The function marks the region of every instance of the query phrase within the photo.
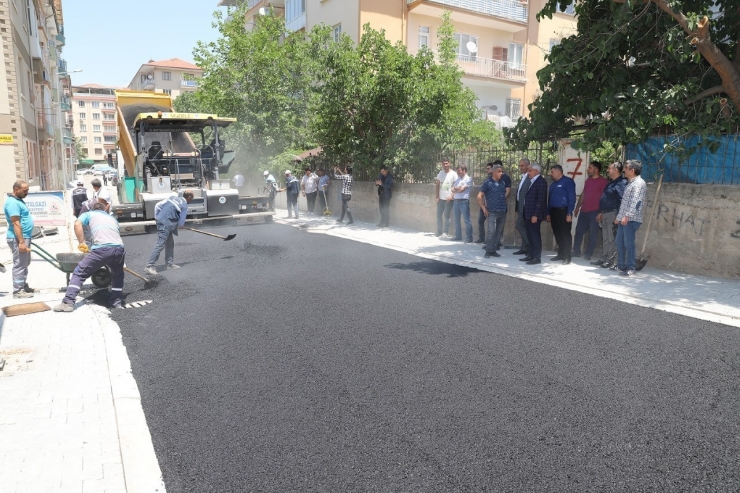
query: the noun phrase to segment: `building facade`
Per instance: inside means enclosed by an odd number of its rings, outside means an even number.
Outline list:
[[[89,84],[71,87],[71,105],[72,111],[73,133],[79,142],[85,163],[106,162],[109,154],[115,154],[117,143],[117,130],[115,89],[95,84]]]
[[[202,75],[202,70],[196,65],[177,58],[166,60],[156,61],[152,60],[142,65],[127,87],[133,90],[151,90],[155,92],[168,94],[175,98],[184,92],[192,92],[198,89],[198,80]]]
[[[545,57],[549,50],[563,38],[576,32],[576,21],[572,11],[554,14],[553,19],[536,20],[536,15],[544,6],[546,0],[273,0],[248,0],[246,17],[247,25],[253,24],[256,16],[272,12],[285,16],[287,28],[292,31],[304,30],[309,31],[317,24],[330,25],[335,38],[345,34],[358,43],[363,27],[368,22],[373,29],[384,29],[386,38],[394,43],[400,41],[405,45],[410,53],[416,53],[424,46],[436,52],[437,47],[437,34],[444,10],[450,11],[457,43],[457,61],[464,73],[463,83],[476,94],[481,117],[494,121],[500,126],[513,126],[521,115],[527,115],[527,105],[533,101],[539,93],[536,72],[545,65]],[[220,6],[236,6],[237,0],[221,0]]]
[[[64,153],[64,121],[62,117],[65,101],[60,78],[66,77],[66,63],[60,56],[65,41],[61,0],[14,0],[0,3],[0,18],[3,58],[5,67],[4,74],[0,79],[0,188],[5,191],[12,191],[12,183],[19,179],[27,180],[31,186],[44,190],[64,189],[73,172]]]

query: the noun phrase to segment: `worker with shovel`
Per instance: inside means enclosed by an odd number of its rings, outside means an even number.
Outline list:
[[[155,216],[158,233],[158,241],[151,254],[145,272],[151,275],[157,275],[156,264],[162,251],[165,250],[165,259],[168,269],[176,269],[180,267],[174,263],[174,235],[178,235],[178,227],[184,226],[188,209],[188,205],[194,198],[193,192],[185,191],[181,197],[169,197],[157,203],[155,207]]]
[[[74,231],[79,244],[78,249],[84,253],[88,253],[76,267],[69,282],[65,296],[61,303],[52,309],[56,312],[73,312],[76,298],[84,282],[103,266],[108,266],[112,276],[112,284],[109,302],[111,308],[120,308],[124,281],[125,250],[120,234],[118,220],[109,214],[109,205],[102,202],[97,202],[92,206],[92,210],[81,214],[74,224]],[[84,240],[83,226],[88,226],[92,233],[92,245],[88,246]]]

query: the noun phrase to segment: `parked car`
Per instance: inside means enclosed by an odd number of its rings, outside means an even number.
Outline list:
[[[95,172],[91,169],[87,168],[88,169],[78,169],[77,172],[78,175],[93,175],[94,173]]]

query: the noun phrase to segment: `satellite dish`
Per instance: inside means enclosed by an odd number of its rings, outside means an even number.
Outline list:
[[[153,80],[153,76],[152,74],[148,74],[147,77],[147,79],[151,80],[152,78]]]
[[[262,7],[258,10],[258,14],[261,16],[265,16],[267,12],[265,8],[263,7]]]
[[[478,48],[476,43],[472,41],[469,41],[466,45],[467,50],[471,53],[474,54],[478,51]]]

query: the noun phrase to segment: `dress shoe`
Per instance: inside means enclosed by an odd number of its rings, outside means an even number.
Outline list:
[[[496,257],[501,257],[501,255],[496,252],[486,252],[485,257],[485,258]]]
[[[591,265],[598,266],[602,266],[604,263],[604,261],[602,260],[598,260],[596,261],[590,262]]]
[[[525,251],[520,249],[520,250],[517,251],[512,254],[514,255],[527,255],[528,252]]]
[[[565,258],[560,256],[556,256],[552,258],[550,258],[550,261],[561,261],[565,260]]]
[[[540,259],[531,259],[525,264],[530,265],[534,265],[542,263]]]
[[[519,259],[519,261],[528,262],[534,259],[530,256],[526,256],[526,257]]]
[[[569,265],[571,262],[571,258],[566,258],[565,260],[564,258],[563,265]]]

